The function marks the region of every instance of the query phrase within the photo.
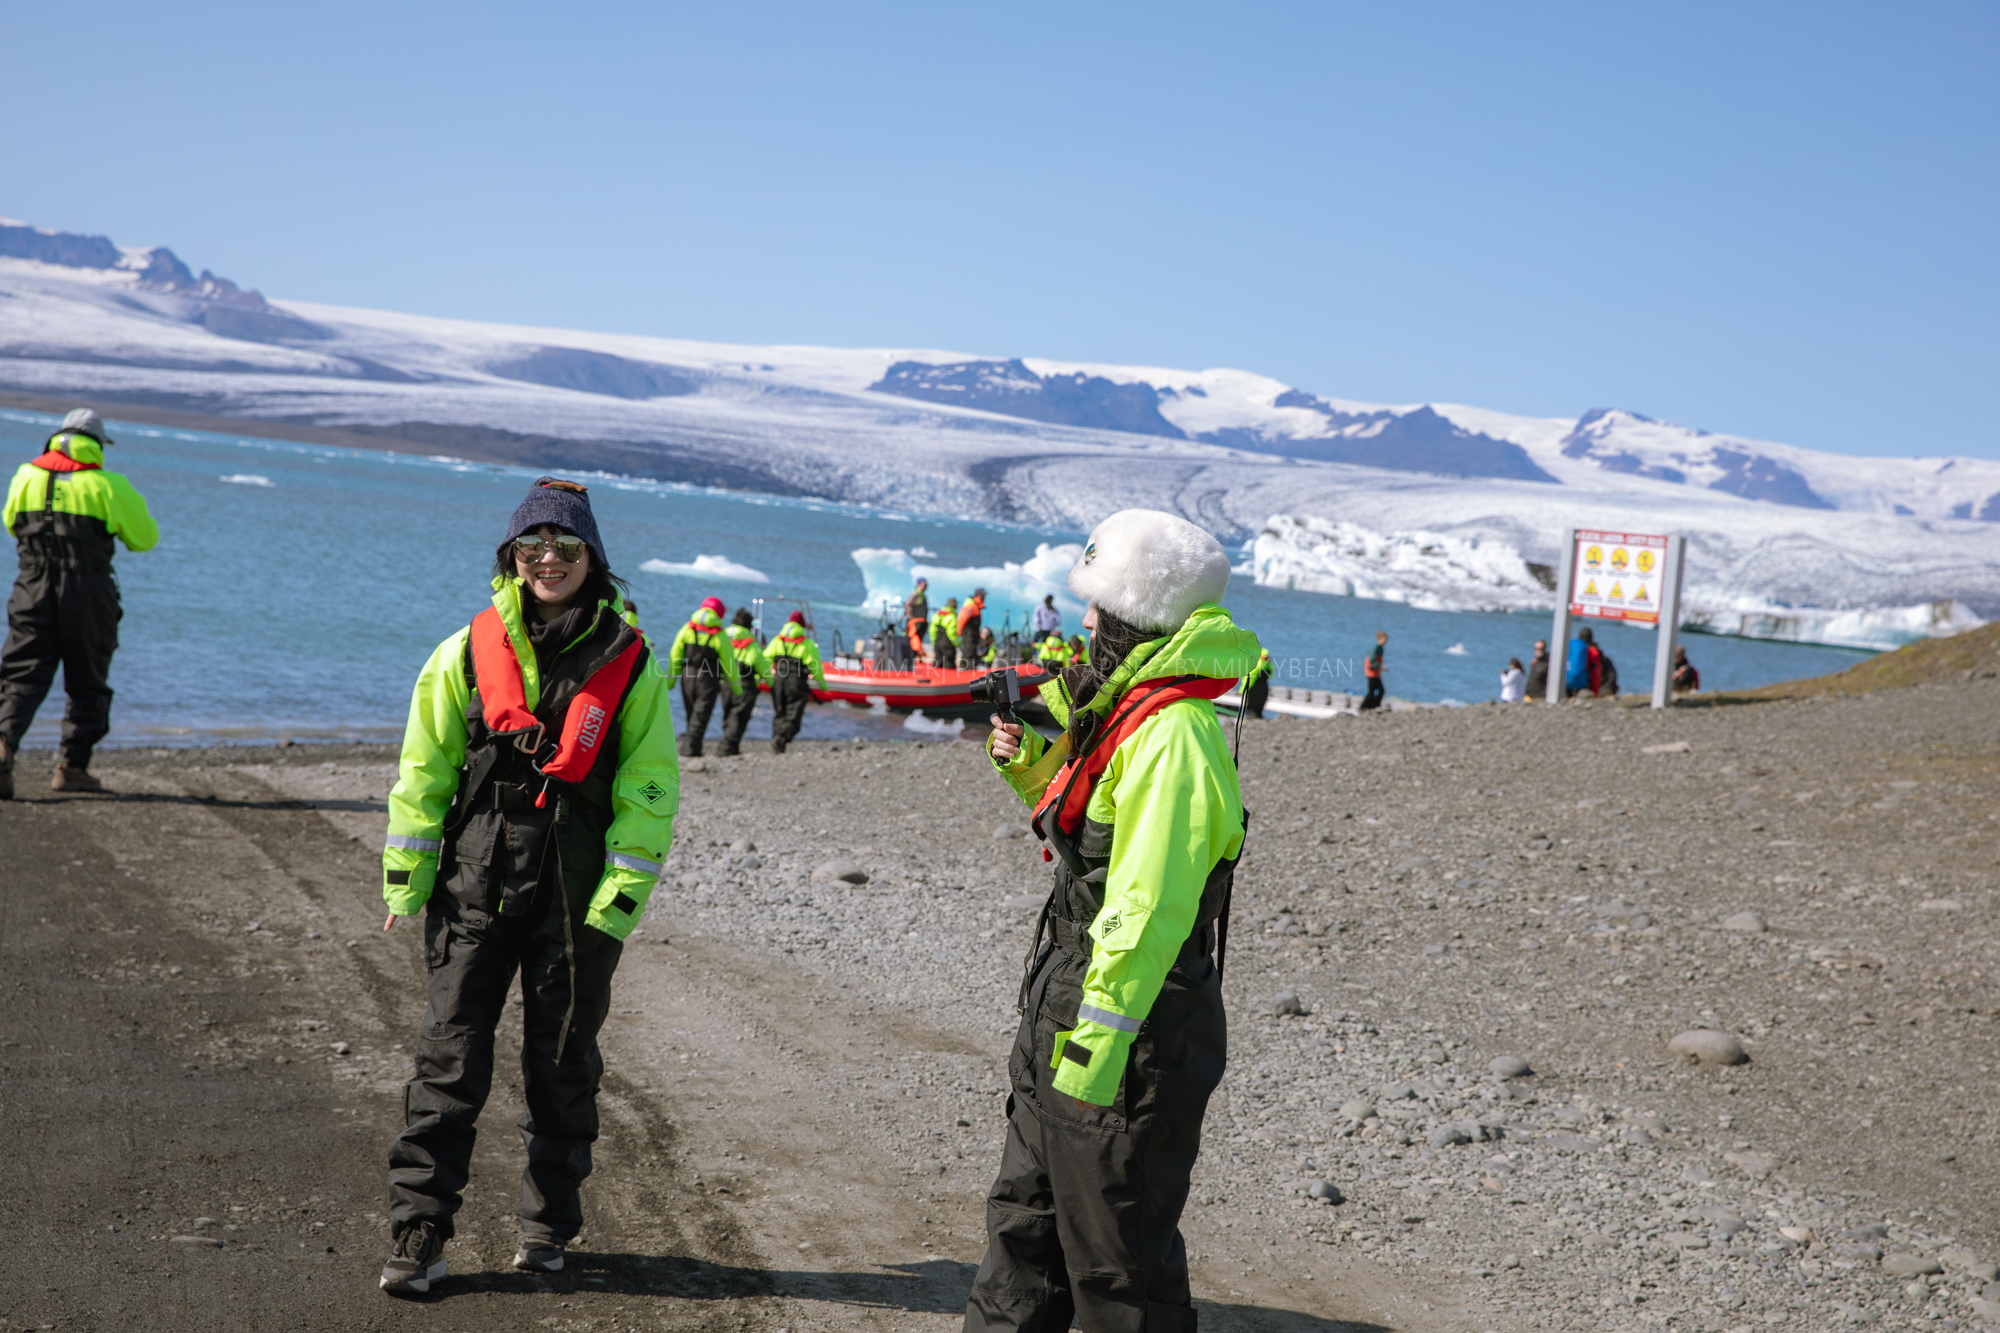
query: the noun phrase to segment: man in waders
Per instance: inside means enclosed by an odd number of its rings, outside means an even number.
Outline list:
[[[740,744],[751,720],[760,694],[759,683],[770,681],[770,663],[762,647],[758,644],[751,611],[746,606],[736,613],[728,630],[728,637],[738,672],[739,691],[725,703],[722,745],[717,753],[722,756],[734,756],[740,754]]]
[[[1218,942],[1246,824],[1235,763],[1212,702],[1252,671],[1262,650],[1219,603],[1230,576],[1227,556],[1211,535],[1173,515],[1130,509],[1101,522],[1069,576],[1069,587],[1089,604],[1090,655],[1041,687],[1040,696],[1064,731],[1055,743],[996,715],[988,752],[1001,775],[1032,808],[1055,878],[1021,990],[1022,1019],[1011,1058],[1007,1140],[987,1208],[988,1246],[965,1311],[966,1333],[1008,1330],[1060,1333],[1076,1318],[1089,1333],[1194,1330],[1185,1244],[1179,1230],[1208,1100],[1222,1077],[1227,1049]]]
[[[390,1149],[389,1196],[392,1248],[379,1282],[392,1295],[423,1293],[445,1273],[444,1249],[468,1178],[478,1117],[493,1086],[496,1030],[518,972],[525,1114],[518,1121],[527,1156],[517,1213],[522,1235],[514,1267],[544,1274],[564,1267],[564,1251],[583,1226],[579,1187],[591,1171],[603,1064],[598,1043],[623,942],[639,919],[670,847],[679,791],[668,683],[624,603],[582,486],[542,477],[515,512],[496,554],[491,606],[436,649],[418,675],[389,814],[382,883],[390,919],[422,913],[428,998],[404,1095],[405,1127]]]
[[[927,579],[919,578],[915,582],[914,590],[906,601],[903,614],[909,642],[916,660],[925,656],[925,640],[930,619]]]
[[[69,413],[40,456],[21,466],[11,482],[0,521],[18,542],[18,575],[8,606],[8,633],[0,655],[0,799],[14,798],[13,761],[21,741],[61,667],[67,701],[52,789],[58,792],[102,792],[102,784],[87,772],[93,749],[107,732],[113,692],[107,681],[122,611],[113,569],[114,537],[135,553],[154,547],[159,532],[143,498],[123,475],[102,470],[103,447],[113,443],[96,411],[79,409]]]
[[[806,705],[813,696],[813,685],[824,691],[826,682],[816,642],[805,628],[803,612],[794,611],[768,649],[771,689],[774,712],[772,750],[782,754],[800,730]]]
[[[702,756],[705,733],[721,690],[726,685],[733,698],[741,695],[742,687],[729,636],[724,632],[721,617],[726,608],[720,598],[707,597],[687,624],[679,631],[669,651],[668,683],[680,682],[686,726],[679,753],[692,757]]]

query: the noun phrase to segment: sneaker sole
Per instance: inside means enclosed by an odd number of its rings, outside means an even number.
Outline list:
[[[515,1258],[513,1266],[516,1270],[527,1272],[550,1273],[561,1271],[564,1265],[564,1257],[559,1256],[551,1262],[545,1262],[532,1259],[525,1253],[519,1253]]]
[[[431,1283],[447,1276],[447,1261],[440,1260],[423,1273],[411,1274],[393,1273],[385,1269],[381,1276],[379,1285],[382,1290],[394,1294],[424,1294],[428,1292]]]

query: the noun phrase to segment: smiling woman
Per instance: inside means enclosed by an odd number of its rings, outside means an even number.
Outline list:
[[[406,1126],[390,1151],[392,1249],[379,1283],[394,1294],[422,1293],[446,1273],[443,1252],[468,1175],[475,1123],[493,1079],[493,1037],[513,974],[521,972],[528,1139],[517,1269],[556,1272],[581,1223],[580,1190],[598,1131],[595,1095],[603,1071],[596,1036],[608,1012],[610,980],[661,870],[679,800],[668,687],[612,575],[585,486],[541,476],[515,510],[495,554],[492,605],[437,648],[417,679],[389,814],[382,878],[389,919],[424,913],[429,1003],[405,1102]]]

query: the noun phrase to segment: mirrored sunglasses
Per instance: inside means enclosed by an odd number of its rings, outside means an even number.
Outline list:
[[[552,547],[560,560],[565,563],[577,563],[583,556],[588,544],[581,538],[571,535],[562,535],[548,539],[526,536],[515,539],[512,544],[515,557],[523,562],[532,563],[539,561],[547,549]]]

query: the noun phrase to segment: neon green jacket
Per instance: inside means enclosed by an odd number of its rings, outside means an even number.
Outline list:
[[[729,635],[723,631],[721,619],[712,609],[702,608],[683,626],[671,645],[666,679],[669,685],[676,684],[684,672],[686,655],[689,648],[698,644],[715,650],[718,655],[723,679],[732,693],[738,695],[742,693],[738,667]]]
[[[955,608],[940,609],[931,618],[931,624],[933,643],[947,642],[955,646],[959,643],[957,624],[957,613]]]
[[[1147,1016],[1177,955],[1193,929],[1205,882],[1219,860],[1239,854],[1245,827],[1236,767],[1211,701],[1190,698],[1152,713],[1120,746],[1092,791],[1086,817],[1114,828],[1102,908],[1089,930],[1095,943],[1084,981],[1083,1010],[1103,1017],[1081,1019],[1066,1040],[1083,1044],[1093,1055],[1087,1066],[1061,1060],[1053,1085],[1058,1091],[1086,1102],[1108,1106],[1116,1096],[1133,1036]],[[1223,606],[1204,604],[1173,634],[1135,649],[1086,707],[1103,715],[1132,684],[1190,674],[1234,680],[1251,669],[1262,649],[1254,635],[1235,626]],[[1024,731],[1022,752],[998,769],[1030,807],[1036,805],[1067,753],[1066,741],[1050,746],[1031,728]],[[1040,686],[1041,698],[1065,727],[1071,714],[1066,687],[1059,678]]]
[[[749,668],[757,682],[768,684],[770,677],[770,661],[764,650],[757,642],[755,632],[749,627],[732,625],[729,629],[730,646],[739,672],[745,667]]]
[[[468,626],[441,643],[422,668],[414,690],[397,780],[389,795],[388,845],[384,852],[384,898],[395,915],[414,915],[422,910],[434,887],[446,816],[459,787],[468,739],[465,714],[473,691],[464,670]],[[642,671],[634,678],[618,714],[620,733],[619,766],[613,782],[613,821],[607,836],[607,867],[588,908],[585,923],[622,941],[636,925],[670,848],[678,802],[679,776],[668,683],[657,658],[650,654]],[[529,709],[540,703],[539,668],[521,616],[521,578],[501,575],[493,580],[493,603],[506,624],[522,674]],[[389,885],[388,871],[409,871],[407,885]],[[636,905],[627,913],[614,904],[621,892]],[[619,603],[622,616],[631,624],[636,618]]]
[[[96,518],[133,553],[151,549],[159,540],[159,531],[143,497],[122,474],[101,470],[103,446],[86,435],[58,435],[49,442],[52,449],[59,445],[75,462],[100,465],[97,469],[54,473],[31,462],[23,464],[12,479],[0,518],[0,526],[12,534],[16,518],[24,512],[39,512],[47,502],[50,479],[60,474],[53,509],[58,513]]]
[[[768,652],[770,658],[787,657],[795,658],[805,663],[819,688],[826,689],[826,681],[817,645],[801,624],[788,621],[778,635],[769,645]]]
[[[1239,688],[1246,691],[1255,685],[1259,679],[1269,677],[1273,672],[1273,665],[1268,650],[1260,650],[1258,660],[1250,672],[1242,678]]]

